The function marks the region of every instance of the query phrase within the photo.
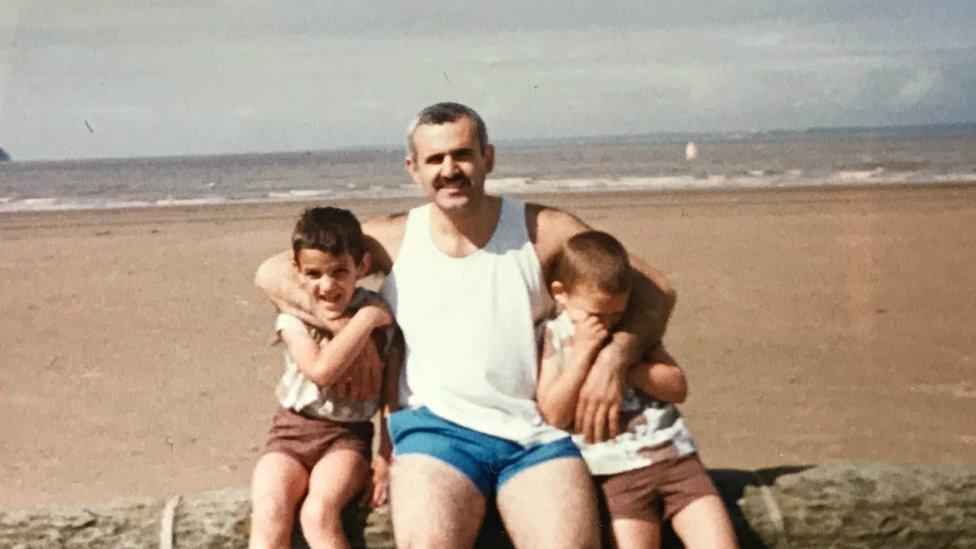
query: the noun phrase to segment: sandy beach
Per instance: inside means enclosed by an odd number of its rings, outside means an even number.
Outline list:
[[[839,459],[976,463],[976,323],[976,185],[922,187],[718,192],[545,195],[539,201],[571,210],[593,226],[616,234],[629,249],[663,271],[678,289],[679,301],[665,342],[688,371],[692,396],[682,408],[708,466],[738,468],[809,464]],[[0,508],[107,501],[120,496],[163,496],[246,485],[275,406],[272,389],[282,369],[280,350],[269,345],[274,312],[250,282],[255,268],[266,257],[284,248],[300,203],[179,208],[5,214],[0,217],[0,445]],[[339,201],[363,218],[403,210],[419,200]]]

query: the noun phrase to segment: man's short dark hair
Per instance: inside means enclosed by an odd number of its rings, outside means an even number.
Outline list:
[[[631,287],[632,275],[627,252],[621,243],[608,233],[597,231],[587,231],[573,236],[564,243],[556,260],[552,280],[561,282],[568,292],[580,285],[593,285],[600,291],[612,295],[617,295],[628,292]]]
[[[333,207],[316,207],[306,209],[299,218],[293,231],[291,240],[294,257],[297,262],[300,249],[313,249],[323,251],[337,257],[348,251],[357,264],[361,263],[365,250],[365,239],[359,222],[353,214],[347,210]]]
[[[469,118],[475,123],[477,135],[479,139],[481,153],[485,155],[488,142],[488,137],[485,123],[476,111],[462,104],[451,102],[442,102],[424,108],[411,122],[408,127],[408,134],[407,139],[408,151],[411,157],[415,157],[416,153],[413,140],[413,136],[417,127],[421,125],[439,125],[454,122],[461,118]]]

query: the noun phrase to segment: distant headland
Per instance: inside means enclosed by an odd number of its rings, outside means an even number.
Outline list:
[[[10,161],[12,159],[11,158],[7,152],[1,147],[0,148],[0,162],[6,161]]]

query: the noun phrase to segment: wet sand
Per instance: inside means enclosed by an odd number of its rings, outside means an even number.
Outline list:
[[[713,467],[758,467],[807,464],[839,459],[976,464],[976,185],[919,188],[547,195],[538,200],[571,210],[593,226],[615,233],[629,249],[663,271],[679,290],[679,301],[665,341],[688,371],[692,394],[683,409],[706,462]],[[25,213],[0,215],[0,427],[0,509],[51,503],[99,502],[122,496],[162,496],[246,485],[274,409],[273,388],[282,368],[279,350],[269,345],[273,310],[250,283],[259,261],[283,248],[300,204],[278,204],[110,211]],[[418,200],[359,201],[341,201],[363,218],[404,209]]]

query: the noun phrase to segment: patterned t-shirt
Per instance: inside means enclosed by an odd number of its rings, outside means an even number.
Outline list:
[[[581,435],[573,435],[573,440],[579,448],[591,473],[595,475],[606,475],[615,474],[647,466],[665,459],[688,455],[696,451],[690,434],[676,406],[656,400],[631,386],[625,385],[624,399],[621,405],[621,434],[614,438],[600,443],[587,444]],[[564,364],[569,361],[574,326],[567,313],[563,313],[546,323],[545,330],[549,332],[554,356],[547,360],[562,360]]]
[[[305,378],[291,357],[286,348],[284,352],[285,370],[276,389],[276,395],[281,406],[290,409],[307,417],[346,422],[368,421],[375,413],[378,407],[378,400],[358,401],[339,397],[334,389],[330,388],[321,389],[313,383]],[[329,340],[327,332],[307,324],[292,315],[281,313],[277,316],[275,328],[278,333],[284,330],[300,330],[308,333],[321,345]],[[349,304],[349,310],[352,314],[369,298],[379,296],[375,293],[361,288],[357,288]],[[385,342],[377,347],[383,361],[388,355],[392,332],[392,327],[383,333]]]

